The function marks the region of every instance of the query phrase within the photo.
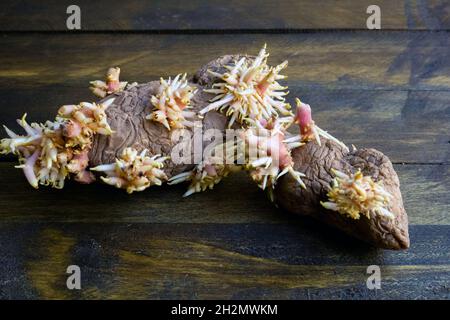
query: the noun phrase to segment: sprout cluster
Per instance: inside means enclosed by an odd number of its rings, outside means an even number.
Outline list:
[[[162,169],[164,166],[163,162],[169,158],[167,157],[161,157],[159,154],[151,157],[147,156],[147,150],[145,149],[139,153],[135,148],[125,148],[120,157],[116,159],[115,163],[100,165],[91,169],[91,170],[105,173],[106,177],[102,176],[101,179],[106,183],[115,187],[124,189],[129,193],[136,191],[142,191],[153,185],[160,185],[167,180],[167,176]]]
[[[220,82],[214,83],[211,88],[204,91],[217,95],[212,99],[210,104],[200,111],[201,115],[213,110],[225,111],[226,115],[230,118],[229,124],[230,128],[236,120],[241,123],[248,121],[258,121],[262,119],[268,120],[273,117],[281,113],[283,115],[291,115],[289,104],[285,102],[284,96],[288,94],[287,87],[282,86],[276,81],[287,78],[279,73],[288,65],[286,61],[275,67],[270,67],[267,63],[267,56],[265,45],[253,61],[244,57],[232,65],[224,67],[228,70],[222,74],[210,71],[209,72],[220,79]]]
[[[151,97],[151,102],[155,109],[146,118],[160,123],[169,130],[173,128],[183,128],[186,126],[193,126],[192,122],[185,119],[193,117],[196,113],[186,110],[191,108],[190,102],[197,89],[189,85],[185,73],[182,77],[180,73],[172,81],[171,77],[167,80],[160,78],[160,86],[157,94]]]
[[[327,209],[335,211],[354,219],[360,219],[360,213],[370,219],[370,213],[375,213],[392,219],[394,216],[392,212],[388,210],[389,203],[392,197],[384,188],[381,182],[374,182],[370,176],[364,176],[359,169],[355,174],[347,174],[333,169],[333,174],[336,176],[332,183],[332,187],[328,194],[329,202],[321,202],[322,206]]]
[[[108,69],[106,76],[106,81],[99,80],[91,81],[90,84],[90,89],[94,95],[99,96],[97,97],[103,98],[110,94],[122,91],[128,86],[128,82],[124,82],[119,80],[120,76],[120,68],[116,67],[113,67]]]
[[[56,188],[62,188],[66,177],[70,174],[74,175],[76,180],[83,183],[89,183],[94,180],[94,176],[86,170],[88,163],[88,153],[91,147],[94,135],[98,134],[105,135],[111,135],[112,131],[107,122],[105,110],[113,102],[112,98],[103,104],[89,103],[81,103],[77,105],[68,105],[60,108],[55,121],[48,121],[43,124],[37,123],[28,124],[26,120],[26,113],[22,118],[17,120],[18,124],[24,129],[26,135],[19,135],[4,126],[9,138],[0,140],[0,154],[12,153],[18,156],[20,164],[17,168],[22,168],[28,181],[35,189],[40,185],[49,185]]]

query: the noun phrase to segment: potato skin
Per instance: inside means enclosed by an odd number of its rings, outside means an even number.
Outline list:
[[[153,81],[148,83],[138,85],[122,92],[106,97],[102,102],[114,97],[114,101],[106,111],[108,122],[115,133],[110,136],[95,136],[93,146],[89,153],[89,162],[91,167],[107,163],[113,163],[125,147],[132,147],[138,150],[148,149],[150,155],[160,154],[170,156],[173,148],[178,142],[175,135],[177,130],[168,131],[163,125],[145,118],[154,109],[150,101],[151,95],[156,95],[159,85],[159,81]],[[216,128],[221,131],[225,131],[227,120],[226,116],[213,111],[205,115],[203,119],[197,116],[195,120],[202,124],[203,133],[209,128]],[[190,82],[190,85],[199,88],[191,101],[193,108],[189,110],[197,112],[207,105],[212,96],[204,92],[202,86]],[[164,170],[168,178],[194,168],[195,164],[179,164],[166,160]],[[191,144],[193,140],[193,128],[184,128],[191,133]],[[203,141],[203,149],[211,142]],[[192,154],[195,148],[191,148]]]
[[[356,237],[377,247],[396,250],[409,248],[408,219],[403,204],[398,177],[389,159],[379,151],[372,149],[361,149],[346,153],[340,146],[332,141],[321,139],[321,146],[314,142],[310,142],[299,148],[293,150],[292,155],[295,164],[294,168],[306,175],[303,179],[307,189],[302,189],[291,176],[285,175],[278,182],[275,191],[275,198],[278,205],[291,213],[309,216],[339,229],[352,236]],[[370,219],[362,215],[358,220],[351,219],[334,211],[328,210],[321,206],[320,201],[326,201],[330,184],[333,179],[331,168],[344,172],[356,172],[359,168],[364,175],[370,175],[374,181],[382,181],[386,190],[393,195],[391,210],[396,218],[392,220],[372,213]]]
[[[398,177],[389,159],[379,151],[372,149],[363,149],[347,152],[334,142],[322,139],[320,147],[315,141],[293,150],[292,155],[295,170],[305,173],[303,180],[307,189],[302,189],[294,179],[288,175],[281,177],[276,186],[275,199],[279,206],[294,214],[310,216],[377,247],[389,249],[405,249],[409,247],[408,220],[403,204]],[[152,109],[150,98],[158,89],[159,81],[152,81],[105,98],[115,97],[115,101],[106,111],[111,128],[117,132],[111,136],[96,136],[89,157],[91,166],[114,162],[125,147],[133,147],[139,150],[148,149],[150,154],[170,155],[175,144],[170,137],[174,131],[169,131],[160,124],[145,119]],[[357,220],[346,217],[336,212],[325,209],[320,205],[320,201],[326,201],[330,184],[333,179],[331,172],[332,168],[345,172],[354,172],[360,168],[364,175],[369,175],[376,181],[382,180],[386,190],[393,195],[391,210],[397,218],[391,220],[372,214],[370,220],[364,216]],[[210,87],[217,79],[210,75],[207,70],[224,73],[224,66],[243,57],[252,58],[244,55],[225,55],[205,64],[194,76],[191,84],[199,89],[192,100],[193,110],[198,111],[205,107],[213,96],[203,92],[203,88]],[[209,128],[215,128],[224,131],[227,125],[227,117],[213,110],[197,120],[202,122],[203,131]],[[194,164],[182,165],[167,161],[164,170],[169,179],[172,176],[194,168]],[[209,142],[203,142],[204,149]]]
[[[95,136],[93,146],[89,154],[89,162],[91,167],[102,164],[115,162],[115,157],[119,157],[125,147],[132,147],[138,150],[147,149],[151,155],[161,154],[170,155],[173,147],[178,143],[171,138],[177,130],[169,131],[161,124],[145,119],[146,115],[150,114],[153,107],[150,101],[151,95],[156,95],[160,84],[159,80],[140,84],[124,91],[105,97],[100,103],[114,97],[114,102],[109,106],[106,112],[110,126],[116,133],[111,136]],[[241,58],[245,55],[226,55],[212,61],[201,67],[188,84],[198,89],[191,101],[192,111],[198,112],[209,104],[214,95],[205,93],[203,89],[211,86],[217,79],[210,75],[207,70],[219,72],[224,72],[224,66],[230,64],[233,60]],[[214,128],[225,132],[227,125],[227,117],[219,112],[210,111],[203,118],[197,117],[196,120],[202,123],[203,132],[210,128]],[[164,170],[168,178],[194,168],[195,164],[176,164],[167,160]],[[209,145],[210,141],[203,141],[203,149]],[[185,128],[190,132],[193,138],[193,128]],[[250,56],[245,56],[251,60]]]

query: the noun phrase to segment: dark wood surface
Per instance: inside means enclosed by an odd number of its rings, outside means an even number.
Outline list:
[[[72,4],[77,4],[82,10],[82,30],[87,31],[179,31],[244,30],[248,32],[257,32],[270,30],[353,29],[366,29],[367,10],[368,6],[375,4],[381,7],[383,29],[406,30],[448,30],[450,26],[450,12],[446,1],[434,0],[313,0],[283,0],[279,1],[259,0],[211,0],[207,1],[199,0],[155,0],[151,1],[133,0],[79,0],[75,2],[70,0],[49,0],[45,1],[15,0],[5,0],[0,2],[0,31],[66,31],[66,8]]]
[[[348,143],[361,147],[375,147],[390,157],[399,176],[406,209],[410,219],[411,249],[399,252],[376,250],[313,221],[292,216],[272,206],[261,191],[243,174],[232,176],[212,190],[183,200],[184,186],[155,188],[133,195],[100,184],[84,186],[70,182],[62,191],[45,188],[32,190],[11,157],[0,157],[0,298],[166,298],[383,299],[450,299],[450,133],[450,37],[446,30],[449,10],[442,1],[381,1],[383,28],[397,31],[362,31],[365,27],[365,1],[310,1],[283,1],[279,4],[247,2],[193,1],[183,7],[166,0],[143,5],[136,1],[108,1],[109,8],[79,0],[84,15],[83,30],[108,32],[80,33],[46,32],[65,29],[65,2],[6,1],[1,3],[0,36],[0,122],[16,130],[15,120],[27,111],[29,120],[42,121],[52,117],[61,104],[95,100],[87,88],[90,80],[101,78],[108,67],[119,64],[125,80],[143,82],[182,72],[192,73],[203,64],[220,55],[241,52],[255,53],[266,42],[273,64],[289,59],[287,72],[291,103],[296,95],[312,105],[317,123]],[[66,288],[66,267],[72,264],[80,265],[82,272],[82,291],[71,291]],[[383,289],[374,291],[366,288],[366,267],[373,264],[381,265]],[[241,18],[251,9],[256,11],[247,19]]]

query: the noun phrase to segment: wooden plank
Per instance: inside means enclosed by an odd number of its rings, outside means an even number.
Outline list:
[[[446,32],[353,32],[331,32],[287,34],[191,35],[137,34],[118,33],[108,34],[3,34],[0,50],[3,65],[0,75],[3,89],[13,87],[28,88],[42,85],[85,86],[89,80],[103,76],[106,69],[112,65],[123,67],[123,77],[130,80],[141,82],[183,72],[192,74],[208,61],[225,54],[242,53],[256,54],[265,42],[271,55],[268,63],[275,64],[287,59],[290,64],[285,73],[289,76],[289,84],[308,88],[322,88],[397,90],[446,90],[450,88],[448,49],[450,40]]]
[[[267,42],[272,55],[270,61],[275,64],[289,58],[290,65],[286,72],[291,93],[288,100],[293,104],[294,97],[299,96],[313,106],[316,120],[318,124],[346,142],[360,147],[371,146],[386,152],[394,162],[425,163],[449,163],[450,147],[448,133],[450,129],[450,108],[447,102],[450,98],[450,79],[448,75],[450,64],[447,49],[450,44],[446,34],[432,33],[426,35],[409,33],[385,33],[375,34],[356,32],[351,34],[332,33],[285,35],[224,35],[220,37],[208,35],[106,35],[94,34],[72,35],[4,35],[0,55],[4,65],[0,73],[0,101],[3,110],[0,122],[15,129],[15,119],[28,111],[30,121],[44,121],[52,117],[59,105],[94,99],[87,89],[88,81],[102,77],[108,66],[121,65],[124,79],[143,82],[182,72],[194,73],[197,68],[211,59],[225,53],[240,52],[257,52],[262,43]]]
[[[97,1],[80,0],[75,3],[81,8],[81,30],[109,30],[113,31],[124,30],[144,30],[148,31],[163,30],[259,30],[348,29],[366,29],[367,8],[375,2],[369,0],[318,0],[314,1],[298,0],[262,1],[213,0],[209,1],[194,0],[181,2],[177,1],[144,1],[130,0],[125,2],[117,0]],[[56,31],[67,31],[66,22],[67,17],[66,8],[74,2],[67,0],[53,0],[44,2],[34,0],[20,1],[1,1],[0,10],[2,17],[0,24],[0,31]],[[441,30],[450,28],[446,1],[398,1],[380,0],[375,3],[381,8],[381,28],[386,29],[419,30]]]
[[[36,191],[28,185],[21,171],[13,168],[13,163],[0,163],[0,174],[3,184],[9,187],[0,189],[0,222],[84,222],[88,223],[101,222],[113,222],[130,223],[137,222],[160,223],[240,223],[303,224],[305,220],[281,211],[270,204],[262,191],[243,173],[238,173],[226,179],[213,190],[185,198],[181,197],[185,190],[185,185],[154,187],[144,192],[128,195],[123,191],[102,184],[82,185],[75,183],[68,183],[62,191],[43,187]],[[432,225],[450,225],[450,201],[447,194],[450,189],[450,165],[395,165],[400,179],[405,205],[411,224]]]
[[[195,299],[228,298],[271,298],[302,299],[326,298],[355,299],[384,299],[449,298],[450,272],[448,245],[448,226],[414,226],[411,230],[414,246],[407,252],[394,252],[363,248],[360,243],[335,238],[332,231],[317,243],[306,241],[315,230],[305,234],[290,226],[245,225],[141,224],[63,224],[43,225],[29,224],[1,224],[0,235],[2,246],[0,250],[0,298],[33,298],[132,299],[155,298],[162,299],[185,298]],[[382,275],[382,290],[371,291],[366,288],[367,265],[380,264]],[[67,290],[65,269],[72,264],[80,266],[82,274],[82,290]]]

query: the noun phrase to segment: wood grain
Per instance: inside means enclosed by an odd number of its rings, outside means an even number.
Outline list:
[[[16,130],[15,119],[28,112],[30,121],[43,121],[52,118],[60,105],[95,99],[87,89],[89,80],[102,78],[106,69],[112,65],[122,66],[123,79],[143,82],[183,72],[194,73],[200,66],[213,58],[227,53],[240,52],[256,52],[264,42],[268,43],[271,54],[270,61],[275,64],[287,58],[290,64],[286,72],[291,93],[288,100],[292,103],[296,95],[312,105],[317,123],[347,143],[362,147],[368,146],[377,148],[386,153],[395,163],[450,163],[450,146],[448,133],[450,129],[450,108],[447,102],[450,97],[450,58],[448,54],[449,38],[443,33],[416,34],[410,33],[385,33],[375,34],[360,32],[338,33],[271,35],[224,35],[219,37],[208,35],[127,35],[120,34],[106,35],[95,34],[73,35],[4,35],[0,54],[3,64],[0,74],[0,101],[3,111],[0,121]]]
[[[309,219],[293,216],[272,206],[261,191],[242,173],[231,176],[211,191],[183,199],[184,186],[154,188],[131,196],[122,191],[100,184],[85,186],[70,182],[62,191],[43,187],[36,191],[28,185],[19,169],[14,169],[11,157],[0,157],[0,175],[3,186],[0,190],[0,299],[203,299],[220,298],[255,299],[450,299],[450,237],[450,135],[450,70],[449,5],[442,0],[378,1],[382,11],[382,29],[395,31],[356,31],[365,29],[369,0],[265,1],[184,1],[182,5],[174,1],[76,1],[82,10],[82,33],[65,32],[67,1],[30,1],[1,1],[0,6],[0,104],[2,112],[0,122],[17,129],[14,119],[28,111],[30,121],[43,121],[52,118],[60,105],[95,99],[87,89],[89,80],[102,78],[106,69],[113,65],[121,66],[124,80],[144,82],[183,72],[193,73],[203,64],[220,55],[240,52],[255,53],[267,42],[272,65],[288,59],[287,82],[290,88],[290,103],[296,95],[312,105],[316,123],[347,143],[362,147],[374,147],[386,153],[395,164],[410,222],[411,249],[397,252],[377,250]],[[82,272],[82,291],[69,291],[66,287],[66,267],[72,264],[80,265]],[[373,264],[382,266],[382,290],[368,291],[366,267]]]
[[[62,190],[42,187],[37,191],[28,185],[21,170],[13,168],[14,163],[0,163],[0,174],[3,184],[9,187],[0,189],[0,221],[5,222],[83,222],[87,223],[108,222],[131,223],[135,222],[156,223],[256,223],[296,223],[302,220],[273,207],[264,194],[244,173],[237,173],[226,179],[213,190],[185,198],[181,197],[185,190],[185,185],[155,187],[143,192],[130,195],[123,191],[102,184],[84,185],[70,183]],[[447,193],[450,188],[450,165],[396,165],[395,168],[399,176],[405,205],[411,224],[432,225],[450,225],[450,200]]]
[[[298,0],[262,1],[213,0],[209,1],[194,0],[188,1],[145,1],[131,0],[127,1],[111,0],[93,1],[79,0],[75,3],[80,6],[82,15],[81,24],[83,31],[131,31],[136,30],[143,31],[218,30],[222,31],[233,30],[294,30],[317,29],[367,29],[366,21],[369,16],[365,10],[375,2],[370,0],[318,0],[314,1]],[[0,21],[0,31],[66,31],[66,8],[74,2],[67,0],[52,0],[43,2],[34,0],[21,1],[10,0],[1,2],[0,9],[2,17]],[[449,5],[444,1],[434,0],[430,1],[418,0],[410,1],[406,0],[400,1],[379,0],[375,3],[381,8],[381,29],[422,30],[445,30],[449,28]]]
[[[447,72],[450,68],[448,48],[450,40],[446,32],[367,32],[361,31],[331,32],[287,34],[194,35],[134,34],[119,33],[107,34],[2,34],[1,58],[4,63],[0,73],[3,84],[10,87],[27,88],[43,85],[58,85],[76,87],[98,77],[103,77],[106,69],[112,65],[123,66],[123,78],[140,82],[184,72],[192,74],[202,65],[224,54],[242,53],[257,54],[265,42],[270,53],[269,63],[276,64],[288,59],[290,64],[286,71],[291,85],[307,88],[398,90],[449,90],[450,82]]]
[[[258,224],[249,225],[141,224],[26,224],[1,224],[0,238],[5,245],[4,255],[0,256],[0,275],[5,275],[10,261],[16,261],[17,273],[23,273],[26,278],[12,279],[10,284],[0,294],[2,298],[21,297],[55,299],[68,298],[93,299],[149,299],[178,299],[245,298],[250,299],[269,298],[312,299],[325,297],[330,298],[351,299],[433,298],[444,299],[449,297],[448,281],[450,276],[449,254],[443,248],[448,247],[448,226],[435,227],[415,226],[410,230],[417,246],[407,252],[391,252],[364,248],[360,243],[336,236],[332,231],[315,242],[311,225],[304,234],[290,224],[276,227]],[[68,264],[76,264],[82,269],[82,291],[68,291],[65,285],[66,279],[65,270]],[[366,288],[367,265],[382,263],[382,290],[371,291]],[[25,232],[28,238],[18,238],[17,235]],[[10,290],[16,286],[22,286],[22,291]]]

